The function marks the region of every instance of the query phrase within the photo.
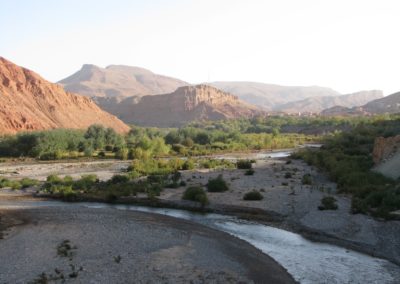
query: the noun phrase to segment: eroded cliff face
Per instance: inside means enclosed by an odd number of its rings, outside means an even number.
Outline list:
[[[386,138],[382,137],[376,137],[373,152],[373,159],[375,164],[377,165],[381,163],[395,155],[400,149],[400,135],[395,136]]]
[[[264,114],[264,112],[254,106],[241,101],[237,97],[207,85],[199,85],[195,86],[187,86],[178,88],[175,92],[169,94],[148,96],[144,96],[138,101],[125,103],[125,101],[119,102],[121,112],[117,115],[126,122],[146,126],[152,126],[167,127],[178,126],[192,121],[205,120],[215,120],[245,117],[251,117]]]
[[[0,134],[11,134],[22,131],[42,130],[58,128],[72,128],[83,129],[95,123],[114,128],[118,132],[125,132],[129,131],[129,127],[117,118],[100,109],[91,99],[67,92],[59,85],[48,82],[32,71],[18,66],[0,56]]]

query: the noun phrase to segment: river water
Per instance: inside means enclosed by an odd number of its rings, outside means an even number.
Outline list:
[[[156,208],[128,205],[115,205],[96,203],[66,203],[55,201],[20,201],[11,203],[5,202],[0,202],[0,207],[29,208],[44,206],[84,206],[95,210],[107,208],[115,210],[128,210],[160,214],[201,224],[228,233],[246,241],[273,258],[285,268],[299,283],[378,283],[400,283],[400,267],[385,260],[376,258],[337,246],[310,241],[297,234],[253,222],[241,220],[234,217],[217,214],[203,214],[190,212],[182,210]]]

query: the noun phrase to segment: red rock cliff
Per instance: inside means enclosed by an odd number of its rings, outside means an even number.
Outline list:
[[[20,67],[5,59],[0,56],[0,134],[11,134],[22,131],[41,130],[59,128],[70,128],[83,129],[95,123],[114,128],[117,132],[125,132],[129,131],[129,127],[117,118],[100,109],[91,99],[63,91],[65,90],[61,86],[48,82],[35,73],[27,69]]]

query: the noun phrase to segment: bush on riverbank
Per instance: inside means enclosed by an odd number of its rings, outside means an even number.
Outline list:
[[[209,201],[208,200],[207,195],[203,188],[197,186],[193,186],[187,188],[184,193],[182,199],[187,200],[195,201],[200,203],[203,206],[207,205]]]
[[[237,168],[240,169],[251,169],[252,167],[252,162],[249,160],[238,160],[236,163]]]
[[[207,186],[208,191],[211,192],[224,192],[228,190],[229,190],[229,188],[226,182],[223,178],[224,177],[220,174],[217,178],[213,179],[209,179]]]
[[[319,206],[318,207],[319,210],[336,210],[338,209],[338,205],[336,204],[337,200],[332,196],[326,196],[321,199],[321,205]]]
[[[304,174],[302,178],[302,184],[305,185],[312,185],[312,178],[310,174]]]
[[[243,200],[250,201],[256,201],[261,200],[263,199],[263,195],[258,191],[255,190],[248,192],[243,196]]]

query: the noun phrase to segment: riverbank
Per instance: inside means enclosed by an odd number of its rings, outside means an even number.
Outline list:
[[[378,220],[366,215],[359,214],[355,215],[350,213],[351,203],[350,197],[336,194],[336,184],[332,183],[322,174],[300,160],[258,158],[253,166],[254,170],[254,175],[245,175],[245,170],[232,169],[228,170],[204,170],[182,171],[182,180],[186,182],[187,186],[172,189],[165,188],[157,199],[148,199],[146,194],[140,194],[136,197],[132,196],[120,198],[114,202],[121,203],[209,212],[231,215],[265,224],[298,233],[311,240],[330,243],[386,259],[400,265],[400,221],[388,221]],[[221,193],[207,193],[211,204],[202,209],[197,203],[182,200],[182,195],[186,187],[191,185],[204,187],[210,178],[214,178],[221,174],[229,185],[229,191]],[[317,210],[323,196],[332,196],[337,199],[338,210]],[[243,201],[244,194],[253,190],[257,190],[265,197],[260,201]],[[302,184],[302,177],[307,174],[312,177],[312,185]],[[81,201],[105,202],[102,198],[84,197]],[[35,167],[30,170],[35,172]]]
[[[296,283],[293,279],[282,267],[269,257],[245,242],[222,232],[197,224],[165,216],[131,211],[121,211],[104,208],[92,209],[76,206],[59,206],[55,207],[8,209],[2,209],[2,218],[25,221],[10,229],[4,239],[0,241],[0,258],[8,260],[2,263],[0,270],[0,283],[26,283],[40,279],[54,280],[61,283],[63,278],[72,283],[124,283],[128,282],[155,283],[239,283]]]
[[[232,169],[228,170],[207,170],[181,171],[182,179],[190,186],[200,186],[205,187],[210,178],[214,178],[221,174],[229,185],[229,191],[221,193],[207,193],[210,204],[203,209],[199,204],[182,200],[182,196],[186,187],[164,189],[156,199],[148,199],[145,194],[134,197],[123,197],[114,202],[157,207],[174,208],[196,211],[212,212],[239,217],[298,233],[309,239],[314,241],[330,243],[378,257],[384,258],[400,265],[400,241],[397,236],[400,235],[400,221],[388,221],[378,220],[366,215],[350,213],[351,203],[351,197],[336,194],[336,184],[331,182],[321,173],[299,160],[277,159],[258,159],[253,166],[254,174],[249,176],[245,174],[245,170]],[[338,206],[338,210],[319,210],[318,208],[324,196],[335,196]],[[258,190],[263,196],[263,200],[257,201],[243,201],[244,194],[253,190]],[[307,174],[311,176],[313,181],[311,185],[302,184],[302,177]],[[81,199],[85,201],[104,202],[108,200],[90,197]]]

